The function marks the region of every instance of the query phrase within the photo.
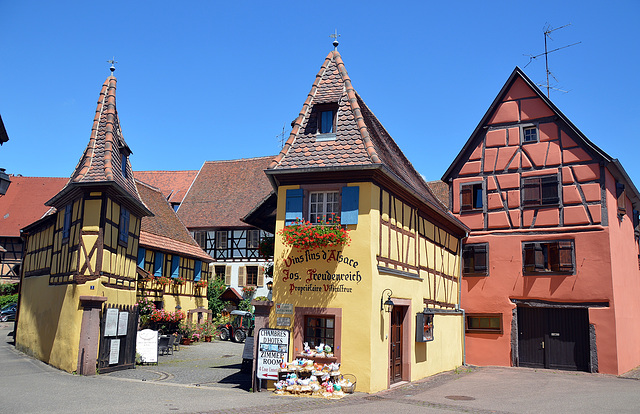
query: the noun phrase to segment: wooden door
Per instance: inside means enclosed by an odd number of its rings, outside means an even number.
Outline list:
[[[392,384],[402,380],[402,363],[403,357],[402,353],[403,345],[403,329],[402,325],[404,317],[404,308],[397,306],[393,308],[391,315],[391,337],[390,344],[391,348],[390,357],[390,383]]]
[[[589,371],[589,332],[588,309],[538,308],[518,307],[518,350],[520,366],[540,368]]]

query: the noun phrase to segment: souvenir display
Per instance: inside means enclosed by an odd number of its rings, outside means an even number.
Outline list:
[[[355,389],[355,376],[353,382],[349,379],[344,377],[340,371],[340,363],[321,364],[317,363],[310,359],[299,358],[289,363],[283,361],[280,365],[279,374],[279,380],[275,385],[275,393],[282,395],[306,395],[330,398],[341,398],[347,393],[353,393]],[[305,342],[304,354],[309,355],[309,352],[316,352],[320,349],[323,355],[331,351],[331,347],[322,345],[312,351]]]

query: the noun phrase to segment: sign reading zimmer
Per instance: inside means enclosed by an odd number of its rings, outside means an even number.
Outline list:
[[[283,360],[288,362],[289,348],[289,341],[290,331],[282,329],[277,329],[261,328],[258,334],[258,353],[256,374],[259,379],[265,379],[278,380],[278,371],[280,364]]]

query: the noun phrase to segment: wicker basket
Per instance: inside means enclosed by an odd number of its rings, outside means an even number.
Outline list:
[[[343,392],[351,394],[355,392],[357,379],[355,375],[351,374],[343,374],[343,377],[351,382],[351,384],[350,385],[346,385],[341,388]]]

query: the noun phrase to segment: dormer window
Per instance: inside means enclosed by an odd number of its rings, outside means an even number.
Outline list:
[[[121,161],[121,166],[122,176],[125,178],[127,178],[127,168],[126,170],[127,162],[127,158],[128,158],[126,154],[122,154]]]
[[[322,136],[318,138],[335,138],[336,123],[337,105],[335,104],[324,104],[316,107],[317,111],[317,134]]]

